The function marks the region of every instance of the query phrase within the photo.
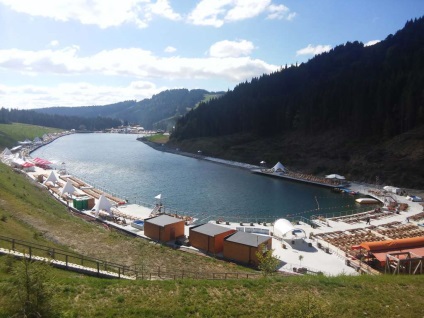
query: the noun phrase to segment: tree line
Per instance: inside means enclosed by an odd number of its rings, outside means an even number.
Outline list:
[[[0,111],[0,123],[5,123],[5,124],[14,122],[49,127],[58,128],[66,130],[76,129],[77,130],[88,130],[92,131],[103,130],[109,128],[121,126],[121,120],[104,117],[82,118],[83,117],[40,113],[32,110],[24,110],[1,108]]]
[[[300,131],[306,134],[315,134],[336,129],[348,137],[358,139],[367,137],[386,139],[423,125],[424,121],[424,17],[407,22],[403,29],[372,46],[365,47],[361,42],[347,42],[317,56],[299,66],[285,67],[276,72],[262,76],[240,84],[220,98],[203,103],[182,117],[177,123],[172,139],[179,140],[201,137],[214,137],[239,133],[253,133],[263,137],[281,134],[291,131]]]

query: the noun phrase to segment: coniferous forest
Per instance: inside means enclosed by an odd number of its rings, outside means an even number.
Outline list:
[[[403,30],[375,45],[367,47],[358,42],[350,42],[336,47],[328,53],[324,53],[297,67],[293,66],[239,85],[225,96],[202,105],[185,116],[178,124],[174,138],[179,139],[210,136],[219,136],[242,132],[253,132],[266,136],[297,130],[310,134],[340,128],[353,137],[362,138],[372,135],[383,138],[391,137],[412,129],[424,123],[424,98],[423,94],[424,74],[424,18],[408,22]]]
[[[261,159],[280,160],[299,168],[308,168],[308,148],[320,158],[328,157],[321,166],[310,167],[310,172],[327,172],[332,168],[337,168],[354,177],[359,176],[358,164],[366,169],[366,162],[376,162],[376,166],[370,170],[366,180],[370,181],[380,174],[387,181],[416,185],[423,180],[417,177],[405,167],[401,177],[399,171],[406,162],[385,172],[385,164],[392,165],[389,161],[396,162],[398,156],[407,158],[410,154],[406,148],[399,153],[392,153],[389,148],[404,139],[406,144],[410,144],[412,138],[406,138],[405,134],[410,134],[414,140],[418,140],[417,148],[424,148],[421,137],[424,123],[424,17],[406,23],[404,28],[375,45],[366,47],[361,42],[350,42],[336,47],[330,51],[316,56],[306,63],[297,66],[283,67],[279,71],[241,84],[221,98],[204,103],[184,116],[177,124],[171,142],[190,149],[189,140],[198,147],[197,138],[214,139],[211,156],[220,152],[223,157],[227,152],[229,159],[238,159],[237,149],[254,162]],[[415,164],[423,163],[424,154],[415,148],[411,150]],[[256,148],[261,154],[253,154],[251,144]],[[259,143],[269,143],[267,147],[259,147]],[[423,168],[415,167],[415,175]],[[220,150],[218,138],[223,140]]]
[[[49,127],[58,128],[66,130],[76,129],[77,130],[88,130],[92,131],[97,130],[102,130],[108,128],[121,126],[121,120],[98,116],[91,118],[85,118],[76,116],[58,115],[43,114],[32,110],[23,110],[0,108],[0,123],[5,123],[5,124],[14,122]]]

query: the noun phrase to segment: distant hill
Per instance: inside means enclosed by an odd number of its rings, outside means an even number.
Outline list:
[[[175,89],[173,90],[167,90],[155,95],[151,98],[140,101],[130,100],[108,105],[100,106],[62,107],[55,107],[36,109],[36,111],[48,114],[52,114],[72,116],[80,116],[89,118],[98,116],[118,119],[132,123],[136,123],[141,125],[147,129],[161,129],[168,130],[174,126],[177,119],[192,109],[196,107],[200,102],[221,96],[224,93],[211,93],[205,90],[197,89],[192,90],[184,89]]]
[[[301,169],[316,173],[345,173],[351,178],[369,181],[392,182],[407,186],[422,186],[424,182],[424,146],[423,141],[424,113],[424,17],[413,21],[408,21],[403,29],[372,46],[366,47],[360,42],[348,42],[320,55],[297,67],[284,68],[277,72],[241,84],[221,98],[203,103],[183,117],[177,124],[170,142],[184,150],[195,151],[201,147],[204,153],[255,163],[264,160],[273,163],[280,160],[296,169]]]

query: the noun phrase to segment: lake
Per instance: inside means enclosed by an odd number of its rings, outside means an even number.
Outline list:
[[[352,196],[335,193],[327,188],[273,178],[251,173],[249,170],[156,150],[137,140],[137,135],[92,133],[94,134],[74,134],[60,138],[49,144],[33,152],[30,156],[43,158],[55,162],[58,169],[63,165],[69,174],[76,176],[98,188],[134,203],[150,206],[157,201],[153,198],[161,193],[163,206],[176,210],[181,214],[194,215],[200,219],[221,217],[234,219],[274,219],[287,216],[306,216],[352,210],[360,211],[361,207],[356,204]]]

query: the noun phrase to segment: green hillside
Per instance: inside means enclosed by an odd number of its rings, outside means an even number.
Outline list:
[[[185,114],[196,106],[199,102],[209,100],[212,98],[221,96],[224,93],[212,93],[205,90],[197,89],[192,90],[184,89],[173,89],[164,91],[152,96],[152,97],[138,102],[134,100],[125,101],[113,104],[100,106],[66,107],[54,107],[39,109],[35,110],[38,112],[52,115],[73,116],[81,116],[87,118],[91,118],[99,116],[120,119],[133,124],[139,124],[147,129],[156,129],[171,130],[179,117]]]
[[[53,133],[63,131],[60,129],[32,125],[17,123],[13,123],[9,124],[0,124],[0,150],[6,148],[6,147],[10,148],[17,145],[17,141],[23,141],[26,139],[32,140],[36,137],[41,137],[45,134],[49,133]]]
[[[201,149],[205,154],[257,164],[263,160],[272,164],[279,160],[291,168],[313,173],[330,174],[336,171],[354,180],[374,182],[376,177],[386,183],[407,187],[421,187],[424,182],[424,141],[423,137],[424,123],[424,17],[413,21],[408,21],[403,29],[372,46],[366,46],[358,42],[347,42],[298,66],[285,67],[275,73],[262,76],[241,84],[220,98],[202,104],[179,120],[171,137],[172,146],[188,151]]]

